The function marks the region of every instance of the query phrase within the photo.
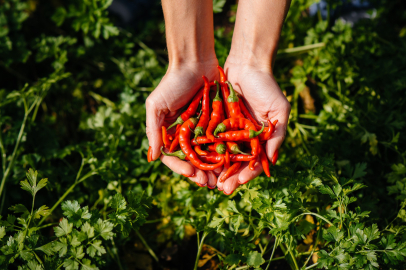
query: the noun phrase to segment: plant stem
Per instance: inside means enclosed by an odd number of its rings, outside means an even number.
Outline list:
[[[293,268],[297,270],[299,270],[299,268],[297,262],[290,249],[286,248],[282,243],[280,244],[279,245],[285,255],[286,258],[286,254],[289,253],[289,254],[292,259],[292,261],[294,265],[293,265],[294,267],[288,262],[290,264],[291,268]]]
[[[301,216],[309,214],[307,215],[313,215],[317,217],[318,217],[326,222],[332,226],[334,226],[333,223],[332,223],[322,216],[318,214],[310,212],[307,213],[303,213],[299,215],[292,219],[292,221]]]
[[[275,250],[277,245],[278,245],[279,239],[278,235],[277,237],[276,235],[275,240],[274,246],[272,252],[272,253],[267,266],[265,270],[268,270],[270,266],[274,253]]]
[[[305,268],[306,270],[309,269],[316,267],[318,264],[319,263],[316,263],[310,266]]]
[[[320,48],[325,46],[327,44],[323,43],[317,43],[315,44],[308,45],[302,46],[298,46],[298,47],[282,49],[278,50],[277,54],[278,56],[295,53],[300,53],[308,51],[314,49]]]
[[[53,206],[50,210],[47,215],[43,216],[43,217],[38,224],[38,226],[42,224],[45,220],[55,209],[65,198],[75,187],[76,186],[76,182],[69,187],[69,188],[59,199]]]
[[[13,152],[11,156],[10,161],[6,169],[3,173],[3,176],[1,181],[0,190],[0,197],[1,197],[4,187],[6,181],[9,175],[9,174],[13,168],[18,148],[22,138],[28,116],[36,103],[32,104],[30,108],[27,107],[26,101],[24,97],[23,98],[25,112],[24,116],[16,142]],[[5,151],[2,150],[2,153],[4,157],[5,155]]]
[[[318,232],[317,233],[316,241],[315,242],[312,250],[310,254],[305,262],[305,263],[302,268],[302,269],[305,268],[313,254],[316,248],[317,248],[318,240],[322,230],[321,231],[321,227],[320,227]],[[316,222],[317,224],[317,221]]]
[[[137,229],[134,229],[137,235],[140,239],[144,245],[147,249],[150,254],[154,259],[157,263],[159,260],[155,253],[154,252],[149,246],[146,241]]]
[[[59,205],[65,198],[76,186],[78,184],[82,182],[91,176],[97,174],[97,172],[95,171],[91,171],[85,175],[81,178],[73,183],[69,188],[59,199],[53,206],[50,210],[47,215],[42,218],[38,224],[38,226],[42,224],[45,220],[55,209],[55,208],[59,206]],[[79,176],[78,174],[77,178]]]
[[[120,270],[123,270],[123,268],[121,264],[121,261],[118,254],[118,250],[116,246],[113,238],[111,238],[112,243],[115,250],[115,252],[114,252],[116,256],[117,263],[119,267]]]
[[[6,168],[6,157],[7,159],[6,153],[3,142],[2,138],[2,134],[1,127],[0,125],[0,149],[2,157],[1,156],[2,160],[2,169],[3,173],[5,172]]]
[[[209,234],[205,231],[204,231],[203,235],[199,244],[197,256],[195,261],[194,270],[197,270],[198,266],[199,259],[203,245],[205,237]]]

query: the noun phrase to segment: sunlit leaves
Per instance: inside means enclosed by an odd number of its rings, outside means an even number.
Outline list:
[[[37,185],[37,180],[38,172],[31,169],[30,168],[26,175],[28,180],[24,180],[20,182],[21,186],[22,189],[27,191],[33,196],[41,189],[46,186],[47,182],[47,179],[41,179]]]

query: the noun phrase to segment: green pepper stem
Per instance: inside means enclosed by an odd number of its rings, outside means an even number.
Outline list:
[[[180,117],[182,116],[179,116],[176,121],[167,128],[167,130],[168,130],[174,126],[178,124],[182,125],[184,122],[182,118]]]
[[[177,157],[182,160],[185,160],[186,158],[186,156],[182,150],[179,150],[172,153],[167,153],[163,151],[163,147],[161,147],[161,150],[160,148],[162,154],[166,156],[173,156]]]
[[[225,82],[228,84],[230,90],[230,94],[228,98],[227,97],[227,102],[230,103],[239,102],[239,99],[234,90],[230,82],[229,81]]]
[[[219,154],[224,154],[226,151],[226,147],[225,145],[221,143],[222,144],[218,144],[216,147],[216,152]]]
[[[264,129],[264,123],[262,123],[262,127],[261,130],[257,131],[253,130],[248,131],[251,133],[249,133],[249,137],[252,138],[259,136],[263,131]]]
[[[218,133],[224,132],[226,131],[226,127],[225,124],[221,123],[219,123],[215,130],[213,134],[215,136],[217,136]]]
[[[215,101],[222,101],[222,100],[219,94],[220,92],[220,85],[215,79],[214,83],[216,83],[217,89],[216,95],[214,99],[212,100]]]
[[[239,149],[238,145],[235,145],[230,149],[233,154],[237,154],[250,155],[250,154],[243,152]]]
[[[194,139],[195,138],[196,139],[198,137],[203,135],[204,133],[203,127],[199,126],[197,127],[196,127],[194,131],[195,135]]]

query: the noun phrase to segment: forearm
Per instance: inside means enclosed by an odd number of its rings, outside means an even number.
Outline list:
[[[194,63],[203,64],[212,61],[216,59],[214,50],[213,13],[212,0],[180,0],[176,1],[170,0],[162,0],[162,4],[165,21],[167,46],[169,59],[169,63],[170,67],[175,67],[185,63]]]
[[[240,0],[238,7],[236,21],[230,53],[231,59],[239,59],[238,61],[249,65],[253,65],[259,68],[272,72],[272,64],[276,55],[280,35],[284,20],[288,11],[291,0]]]

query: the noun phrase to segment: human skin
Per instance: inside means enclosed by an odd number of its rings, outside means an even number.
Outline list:
[[[204,74],[211,82],[219,77],[217,68],[218,62],[214,51],[213,12],[212,1],[186,0],[171,1],[163,0],[162,5],[165,19],[167,46],[169,59],[168,70],[160,83],[147,99],[146,104],[147,117],[146,126],[146,132],[152,151],[153,160],[157,159],[160,155],[162,125],[174,122],[180,113],[180,109],[187,104],[204,84],[202,77]],[[161,156],[162,162],[175,172],[188,177],[200,186],[216,186],[216,177],[214,173],[202,171],[194,167],[188,162],[182,161],[175,157]],[[221,169],[215,170],[218,174]]]
[[[180,109],[190,101],[203,83],[201,76],[205,75],[211,81],[218,79],[217,60],[214,50],[213,20],[212,1],[184,0],[174,2],[169,0],[163,0],[162,3],[165,20],[169,64],[167,72],[158,86],[151,94],[146,101],[147,118],[147,133],[149,144],[152,148],[152,155],[153,161],[160,156],[161,138],[161,126],[173,122],[180,113]],[[229,80],[233,85],[235,90],[243,96],[249,109],[257,120],[266,122],[268,118],[272,120],[279,119],[276,131],[266,145],[267,156],[271,159],[275,150],[279,148],[285,137],[286,127],[291,106],[282,93],[272,74],[272,65],[274,61],[282,25],[291,1],[274,1],[264,0],[258,1],[240,0],[237,12],[237,18],[230,53],[225,65],[225,70]],[[205,172],[193,167],[189,162],[182,161],[175,157],[161,156],[162,162],[175,172],[187,176],[200,186],[216,187],[216,182],[219,190],[223,190],[225,194],[230,194],[241,184],[247,183],[263,171],[258,161],[253,172],[248,169],[248,163],[243,163],[238,172],[223,183],[218,183],[216,177],[221,170],[217,169],[213,172]]]
[[[260,1],[240,0],[238,7],[231,49],[224,68],[228,79],[233,85],[235,90],[244,98],[247,107],[258,122],[265,122],[269,119],[278,121],[275,132],[266,144],[267,157],[271,160],[276,149],[280,147],[285,137],[290,110],[290,105],[280,89],[273,76],[273,68],[282,26],[290,5],[290,1],[270,1],[264,0]],[[240,184],[244,184],[261,174],[263,170],[260,162],[256,162],[253,172],[248,169],[248,162],[244,162],[237,173],[222,183],[218,183],[218,189],[230,195]]]

